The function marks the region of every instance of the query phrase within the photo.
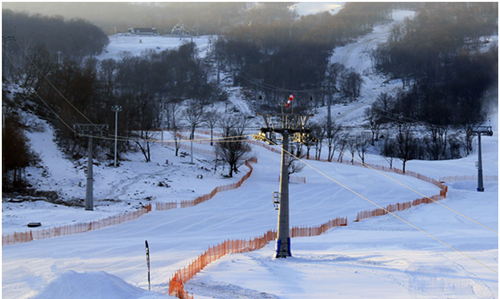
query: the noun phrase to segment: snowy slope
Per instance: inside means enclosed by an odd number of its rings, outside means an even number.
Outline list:
[[[187,285],[198,295],[219,298],[231,298],[227,293],[246,294],[251,298],[258,298],[261,291],[282,298],[300,298],[311,295],[315,298],[328,298],[332,294],[347,298],[356,298],[359,294],[372,298],[385,298],[392,293],[394,297],[441,298],[445,297],[466,298],[473,293],[480,298],[497,298],[497,276],[475,262],[456,253],[433,239],[389,216],[352,223],[357,211],[375,208],[371,204],[329,180],[310,167],[302,173],[308,178],[308,184],[291,184],[291,225],[318,225],[331,218],[348,216],[349,227],[335,229],[319,237],[293,239],[292,245],[293,258],[285,260],[272,260],[273,243],[257,252],[226,257],[206,268]],[[152,290],[161,293],[167,292],[167,280],[177,269],[186,265],[209,246],[231,239],[257,236],[276,226],[277,214],[270,203],[270,193],[278,188],[277,175],[279,167],[278,155],[261,148],[253,147],[260,161],[254,165],[254,173],[239,189],[218,194],[214,199],[192,208],[153,212],[120,225],[74,236],[55,238],[3,247],[3,295],[7,298],[27,298],[43,291],[45,286],[71,271],[92,275],[92,271],[102,271],[121,278],[135,287],[147,288],[144,241],[149,241],[152,261]],[[400,212],[400,216],[492,268],[497,268],[497,235],[435,204],[431,204]],[[365,168],[310,161],[311,165],[366,197],[383,205],[421,197],[402,186]],[[498,227],[497,202],[498,186],[496,182],[486,182],[486,193],[475,193],[474,182],[450,184],[449,197],[443,203],[489,227]],[[389,174],[398,181],[428,195],[437,194],[436,186],[409,177]],[[498,139],[494,137],[484,142],[494,148]],[[363,284],[370,293],[351,286]],[[452,171],[455,161],[448,161],[447,168]],[[278,275],[281,282],[270,279]],[[435,165],[439,170],[444,165]]]
[[[387,24],[375,26],[372,32],[359,38],[355,43],[351,43],[341,47],[336,48],[330,60],[330,63],[338,63],[342,64],[347,68],[353,68],[357,73],[361,74],[364,81],[361,88],[360,97],[357,101],[348,105],[336,105],[332,107],[332,114],[336,123],[359,125],[359,122],[363,117],[364,110],[373,102],[382,91],[392,95],[397,89],[402,87],[402,82],[399,80],[391,80],[386,83],[387,79],[374,71],[370,55],[372,51],[376,49],[378,45],[386,41],[390,33],[391,26],[397,22],[403,21],[405,17],[412,18],[415,12],[409,11],[394,10],[392,15],[393,21]],[[324,115],[324,111],[320,111],[318,115]]]
[[[110,43],[107,47],[104,54],[102,54],[96,57],[100,60],[113,58],[114,59],[119,59],[124,52],[128,52],[132,55],[136,56],[140,55],[143,51],[150,50],[159,52],[168,49],[173,49],[178,48],[181,44],[190,42],[192,38],[186,37],[181,37],[183,38],[168,36],[145,36],[123,33],[119,33],[109,37]],[[211,37],[207,36],[202,36],[200,37],[193,37],[193,40],[200,52],[205,53],[211,44]]]
[[[366,168],[331,163],[307,162],[328,177],[307,166],[300,175],[307,177],[307,184],[290,184],[290,220],[292,226],[315,226],[335,217],[349,217],[349,226],[331,230],[319,237],[292,239],[292,258],[273,260],[274,242],[256,252],[229,255],[210,265],[186,285],[196,298],[491,298],[498,298],[498,275],[488,268],[498,269],[498,234],[470,220],[475,220],[495,231],[498,227],[498,182],[485,182],[485,193],[475,192],[476,181],[449,183],[448,198],[440,202],[453,209],[456,213],[436,204],[423,205],[401,212],[396,212],[398,216],[458,250],[458,252],[390,215],[354,222],[357,212],[377,207],[333,181],[337,181],[377,204],[384,205],[411,200],[440,193],[436,186],[411,177],[387,173],[393,180]],[[167,298],[169,279],[175,271],[185,266],[211,246],[229,239],[252,238],[276,227],[277,215],[271,204],[271,193],[278,190],[279,155],[253,145],[252,154],[259,158],[252,175],[239,189],[220,193],[211,200],[191,208],[151,212],[133,221],[83,234],[53,238],[2,247],[2,298],[123,298]],[[118,169],[95,165],[95,211],[89,213],[82,208],[68,207],[42,202],[2,203],[2,233],[25,230],[27,222],[40,221],[47,227],[98,219],[147,204],[146,198],[162,202],[190,199],[209,192],[216,186],[237,181],[247,170],[230,180],[220,178],[220,171],[212,176],[212,156],[196,155],[196,166],[185,164],[190,158],[175,158],[172,150],[158,143],[153,146],[152,163],[144,163],[140,154],[130,154]],[[44,169],[31,169],[34,180],[46,190],[56,190],[69,198],[82,199],[85,195],[84,159],[76,166],[63,158],[52,141],[53,132],[47,126],[45,132],[30,133],[29,137],[34,147],[42,156]],[[474,174],[476,155],[453,161],[409,161],[408,169],[436,178],[451,175]],[[365,50],[384,39],[388,24],[375,28],[375,33],[336,51],[341,59],[361,73],[369,67]],[[154,49],[179,46],[172,40],[154,37],[131,41],[129,36],[115,36],[102,59],[116,56],[121,49],[131,49],[136,55],[147,46]],[[343,120],[349,123],[359,122],[359,115],[373,93],[392,88],[382,89],[380,78],[370,75],[363,93],[364,99],[359,106],[341,106]],[[498,139],[497,135],[483,139],[484,174],[498,174]],[[150,244],[152,292],[148,292],[147,273],[144,240]],[[244,113],[249,112],[238,99],[238,90],[231,90],[233,104]],[[386,164],[384,160],[374,155],[368,155],[367,163]],[[170,183],[170,188],[156,186],[161,179]],[[200,148],[210,149],[210,145],[195,145]],[[195,179],[201,172],[204,180]],[[355,52],[358,59],[349,59]],[[48,178],[41,177],[45,169]]]

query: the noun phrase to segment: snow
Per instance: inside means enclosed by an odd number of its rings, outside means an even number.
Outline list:
[[[498,274],[490,269],[498,269],[498,234],[487,228],[498,229],[498,181],[485,181],[485,192],[476,192],[477,182],[471,181],[449,183],[448,197],[440,202],[457,212],[436,204],[424,204],[395,214],[423,231],[389,215],[354,222],[357,212],[377,208],[353,191],[381,206],[439,194],[437,186],[412,177],[388,173],[381,174],[367,168],[335,163],[307,161],[309,165],[299,174],[307,178],[307,184],[290,184],[290,226],[316,226],[336,217],[348,217],[349,226],[335,228],[318,237],[293,238],[291,242],[292,258],[273,259],[274,242],[255,252],[227,255],[209,265],[186,284],[186,289],[198,298],[498,298]],[[150,212],[135,220],[82,234],[52,238],[2,247],[2,298],[168,298],[168,281],[177,270],[186,266],[209,247],[231,239],[250,239],[276,227],[277,213],[272,206],[271,193],[278,190],[279,155],[254,145],[251,154],[259,159],[249,179],[238,189],[220,193],[210,200],[193,207]],[[220,168],[214,175],[212,155],[195,154],[195,165],[186,164],[191,157],[175,157],[172,148],[163,146],[159,132],[151,153],[152,163],[145,163],[141,153],[130,153],[118,168],[94,164],[94,211],[40,201],[2,202],[2,233],[26,231],[28,222],[40,221],[43,228],[100,219],[127,211],[133,211],[148,203],[189,200],[210,192],[214,187],[238,181],[249,170],[242,165],[242,172],[232,179],[222,178]],[[43,168],[29,168],[31,181],[42,190],[57,191],[63,198],[77,202],[85,197],[85,158],[74,163],[64,158],[53,141],[53,130],[39,119],[44,131],[28,133],[34,149],[41,155]],[[336,51],[332,59],[367,75],[361,104],[337,107],[347,125],[359,124],[360,112],[379,91],[391,91],[398,83],[381,86],[384,80],[371,73],[368,50],[387,37],[389,23],[375,28],[374,32]],[[407,169],[435,178],[451,175],[477,174],[474,155],[457,160],[439,161],[408,161]],[[135,37],[116,34],[102,59],[116,56],[123,49],[131,50],[135,56],[147,47],[174,47],[179,45],[179,39],[156,37]],[[484,175],[498,174],[498,136],[495,124],[495,136],[482,138]],[[248,104],[238,99],[238,89],[229,89],[230,102],[244,113],[249,113]],[[148,288],[144,239],[149,242],[151,261],[151,293]],[[369,154],[366,163],[388,165],[381,157]],[[212,149],[209,144],[194,144],[199,149]],[[166,181],[171,187],[158,187],[158,181]],[[208,47],[208,36],[197,40]],[[444,244],[422,232],[426,232],[452,247]],[[195,178],[203,173],[204,179]]]
[[[28,230],[27,222],[42,222],[44,227],[54,227],[105,218],[126,211],[134,211],[152,202],[171,202],[183,199],[194,199],[201,195],[211,192],[215,186],[237,182],[248,170],[243,165],[242,170],[231,179],[221,179],[222,171],[213,172],[214,164],[211,157],[194,155],[197,164],[189,165],[190,157],[175,157],[173,149],[162,146],[161,132],[157,132],[157,142],[152,144],[151,163],[145,163],[141,153],[130,153],[117,169],[101,164],[93,166],[94,188],[94,211],[82,213],[81,208],[69,207],[60,204],[41,201],[18,203],[15,199],[11,202],[10,196],[5,194],[2,207],[3,233],[19,232]],[[31,181],[39,190],[56,191],[62,199],[83,206],[86,190],[86,180],[87,158],[78,160],[76,165],[63,157],[53,140],[53,130],[41,120],[40,122],[45,128],[44,132],[27,133],[33,148],[40,156],[42,160],[41,168],[28,168],[27,175],[33,177]],[[168,141],[171,135],[165,131],[163,140]],[[185,138],[182,144],[189,144]],[[196,179],[200,174],[204,179]],[[169,186],[159,186],[160,182]]]
[[[372,32],[359,38],[356,42],[348,44],[344,46],[336,48],[330,60],[330,64],[337,63],[343,64],[347,68],[352,68],[358,73],[363,75],[363,83],[361,89],[359,100],[346,106],[340,105],[333,106],[332,113],[337,123],[356,123],[359,119],[363,117],[364,110],[373,102],[374,102],[380,93],[385,92],[389,94],[394,94],[398,89],[403,87],[401,80],[390,80],[377,74],[373,68],[372,60],[370,56],[372,51],[376,49],[378,45],[386,41],[389,36],[391,26],[398,22],[403,21],[406,17],[410,18],[414,16],[414,11],[395,10],[392,15],[393,21],[388,24],[375,26]]]
[[[304,16],[324,12],[328,12],[332,15],[336,14],[342,9],[345,2],[299,2],[299,3],[292,5],[291,8],[293,10],[297,13],[298,16]]]
[[[67,271],[48,285],[44,291],[39,295],[34,298],[38,299],[71,298],[76,298],[115,299],[127,299],[138,298],[145,299],[164,298],[162,297],[148,294],[147,291],[130,285],[118,277],[109,274],[103,271],[83,273],[78,273],[74,271]]]
[[[97,59],[101,60],[113,58],[114,59],[120,59],[120,57],[125,52],[129,52],[134,56],[139,56],[143,51],[150,50],[159,52],[168,49],[173,49],[178,48],[180,44],[191,42],[191,37],[159,36],[147,36],[124,33],[118,33],[109,37],[110,43],[107,47],[104,53],[96,57]],[[211,44],[211,36],[202,36],[198,37],[194,36],[192,40],[196,45],[200,52],[206,52]]]

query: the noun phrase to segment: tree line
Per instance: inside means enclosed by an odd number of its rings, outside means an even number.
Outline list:
[[[227,10],[246,11],[245,18],[224,27],[225,34],[220,37],[206,59],[199,59],[194,43],[185,43],[176,50],[146,51],[139,57],[124,52],[118,59],[97,60],[93,58],[107,43],[101,32],[94,34],[94,27],[87,22],[4,12],[9,20],[18,18],[17,32],[29,26],[21,23],[50,25],[62,32],[70,32],[78,23],[84,33],[96,38],[95,42],[73,53],[73,41],[64,52],[49,42],[58,37],[55,33],[39,42],[35,39],[16,37],[17,41],[4,42],[3,56],[9,69],[2,77],[40,95],[22,97],[17,105],[34,110],[39,116],[50,121],[56,129],[60,147],[74,159],[85,156],[87,144],[85,139],[76,137],[70,126],[75,123],[99,123],[114,124],[113,105],[121,105],[118,128],[109,127],[126,141],[119,144],[119,153],[136,148],[142,152],[146,161],[150,161],[150,147],[151,129],[162,127],[170,129],[177,146],[182,126],[191,129],[191,139],[195,129],[201,125],[222,128],[227,142],[218,143],[217,153],[230,167],[229,175],[238,170],[239,162],[247,150],[241,133],[246,124],[220,122],[220,116],[208,107],[215,102],[227,100],[227,96],[213,77],[222,69],[233,75],[234,84],[254,93],[247,98],[258,107],[256,94],[263,94],[263,106],[274,107],[288,97],[288,88],[307,90],[311,101],[300,101],[297,108],[323,105],[334,98],[352,102],[358,98],[362,81],[361,75],[340,64],[330,64],[328,59],[336,48],[371,30],[375,24],[389,20],[390,4],[368,3],[348,3],[336,16],[324,13],[297,19],[285,3],[263,3],[250,8],[228,5]],[[482,50],[483,36],[492,33],[492,21],[496,16],[487,4],[421,4],[416,18],[393,28],[388,42],[373,53],[377,69],[390,77],[402,79],[406,86],[395,95],[381,94],[365,115],[368,133],[348,136],[342,128],[334,124],[316,123],[312,129],[319,140],[315,154],[320,157],[323,143],[328,145],[328,160],[333,160],[335,151],[357,153],[363,160],[368,145],[376,146],[387,158],[399,158],[405,162],[415,158],[438,159],[456,158],[472,150],[472,140],[469,134],[464,137],[451,133],[450,126],[461,126],[470,132],[467,127],[479,123],[484,117],[485,98],[496,96],[497,58],[496,49]],[[111,158],[112,140],[99,140],[103,155]],[[423,121],[427,123],[426,131],[416,135],[416,124]],[[444,23],[441,35],[430,29]],[[474,30],[457,23],[458,19],[469,22]],[[23,141],[22,134],[17,133],[7,137]],[[13,132],[19,132],[16,119],[12,117]],[[455,32],[448,38],[445,34],[460,29],[461,38]],[[12,22],[8,22],[7,29],[12,30]],[[440,12],[446,16],[439,22]],[[24,166],[32,158],[21,161]]]
[[[150,160],[150,130],[165,126],[169,128],[181,125],[181,116],[176,120],[175,115],[180,113],[180,103],[189,99],[203,106],[226,98],[225,93],[209,79],[210,66],[198,58],[195,43],[187,43],[174,50],[166,50],[162,52],[148,51],[137,57],[125,52],[119,59],[97,60],[94,56],[107,42],[89,44],[78,51],[74,51],[73,47],[80,44],[72,42],[64,49],[54,46],[50,41],[57,39],[53,31],[51,37],[44,36],[42,40],[32,38],[28,33],[9,39],[9,45],[3,47],[4,60],[9,62],[9,72],[3,72],[3,82],[18,86],[27,92],[21,95],[17,93],[14,101],[4,101],[4,106],[9,108],[4,128],[3,139],[4,143],[3,168],[4,177],[17,184],[20,180],[19,172],[33,160],[23,132],[25,127],[15,115],[17,109],[29,110],[51,123],[55,129],[58,144],[62,151],[72,158],[77,160],[85,155],[87,148],[86,138],[80,138],[75,135],[73,125],[79,123],[114,124],[114,113],[110,110],[113,105],[122,105],[118,127],[111,126],[109,131],[121,135],[120,152],[138,149],[144,153],[146,162]],[[93,38],[92,31],[85,31],[90,27],[99,31],[101,35],[107,38],[97,27],[78,21],[64,21],[59,18],[47,18],[22,14],[12,15],[4,10],[4,21],[9,23],[16,18],[19,23],[15,29],[19,30],[37,24],[42,32],[47,26],[60,27],[58,31],[71,35],[75,24],[83,24],[79,32],[74,32],[73,38],[78,39],[79,34],[88,34],[87,38]],[[112,140],[98,140],[97,145],[101,157],[112,157]],[[14,33],[4,26],[4,34]],[[36,34],[36,29],[31,28],[30,34]]]
[[[84,57],[98,55],[102,53],[109,42],[108,38],[100,28],[85,20],[77,18],[66,20],[61,16],[54,16],[50,17],[37,14],[31,15],[24,12],[13,12],[12,10],[2,9],[2,37],[13,37],[15,41],[11,40],[6,44],[7,40],[3,40],[3,50],[17,60],[23,61],[23,51],[29,51],[34,47],[42,47],[48,50],[53,55],[59,55],[59,60],[66,57],[80,59]]]
[[[266,105],[276,105],[279,99],[287,96],[287,89],[302,90],[315,90],[314,100],[323,98],[332,93],[332,89],[324,88],[334,86],[341,91],[340,96],[352,101],[358,98],[361,84],[361,75],[352,70],[344,70],[342,65],[329,66],[329,58],[334,52],[334,48],[354,40],[358,36],[370,32],[375,24],[389,20],[390,4],[372,3],[348,3],[337,15],[331,15],[327,12],[308,16],[297,19],[288,9],[286,3],[263,3],[252,9],[257,17],[245,23],[231,27],[225,35],[217,41],[217,57],[233,76],[236,85],[254,89],[263,94]],[[279,18],[271,18],[269,12],[277,14]]]
[[[498,53],[496,44],[487,45],[489,36],[497,34],[498,3],[425,3],[419,9],[415,17],[393,27],[387,42],[376,49],[373,54],[376,69],[390,78],[397,78],[403,81],[404,90],[397,94],[391,113],[416,120],[428,122],[435,125],[463,126],[483,122],[485,115],[485,108],[494,101],[497,88],[498,74]]]

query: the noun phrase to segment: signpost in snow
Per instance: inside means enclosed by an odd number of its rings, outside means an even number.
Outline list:
[[[149,252],[149,248],[147,240],[145,242],[146,251],[146,255],[148,271],[148,279],[149,291],[151,290],[150,277],[150,261]]]

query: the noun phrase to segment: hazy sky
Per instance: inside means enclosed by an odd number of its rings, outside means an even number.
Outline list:
[[[308,1],[304,2],[301,2],[294,7],[299,15],[305,15],[318,13],[324,11],[329,11],[333,14],[337,12],[342,6],[346,2],[317,2]],[[30,13],[41,13],[45,14],[48,12],[40,6],[51,1],[20,1],[12,2],[8,1],[6,2],[2,2],[2,7],[11,9],[16,10],[28,11]],[[60,6],[59,9],[55,9],[54,14],[66,15]],[[136,3],[138,2],[147,3],[153,3],[155,2],[132,1]],[[70,2],[72,1],[62,1],[59,3]],[[123,3],[128,1],[115,1],[117,2],[121,2]],[[271,1],[260,1],[263,2],[273,2]],[[94,3],[97,1],[89,1]],[[181,0],[176,2],[182,2]],[[228,2],[233,2],[231,1],[225,1]]]

